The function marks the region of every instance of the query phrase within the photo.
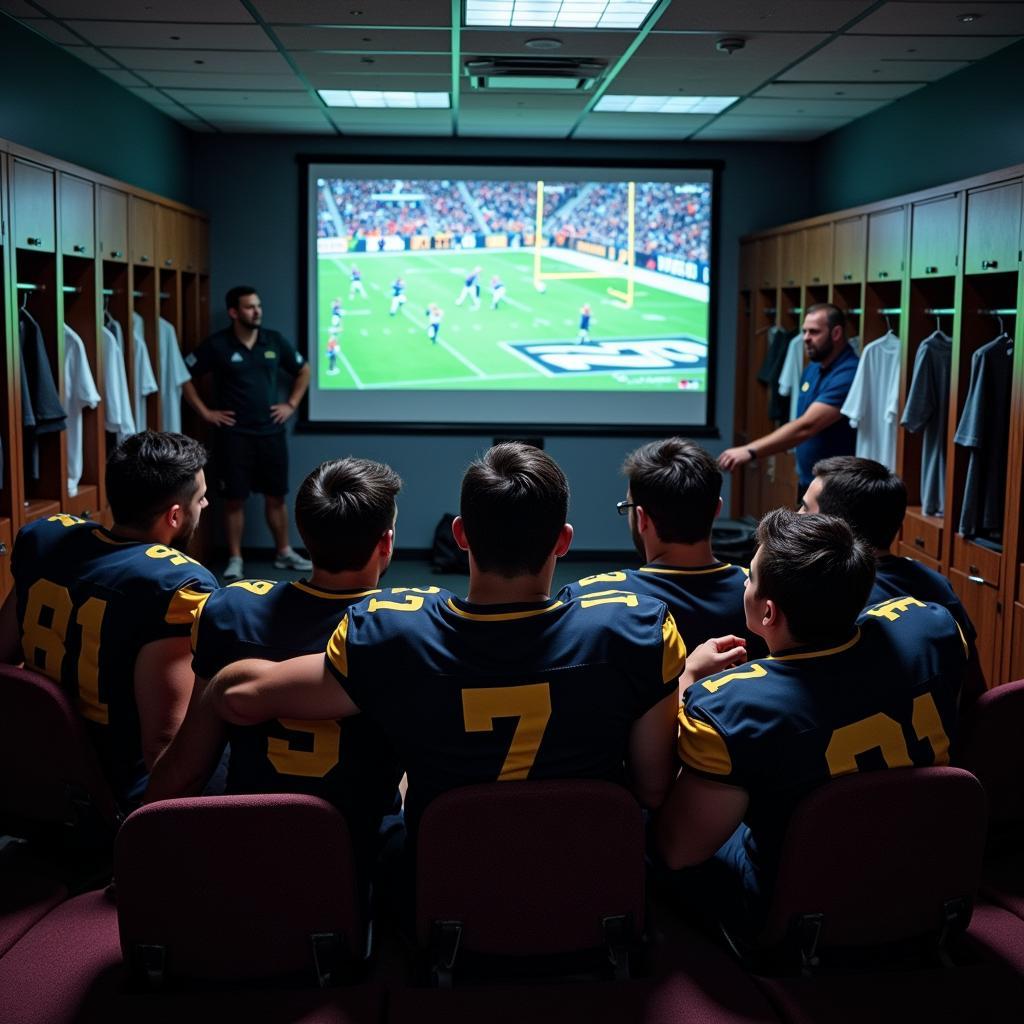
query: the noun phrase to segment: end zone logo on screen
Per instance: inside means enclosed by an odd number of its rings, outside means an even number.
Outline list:
[[[508,342],[506,347],[548,375],[601,373],[628,370],[639,371],[662,370],[705,370],[707,366],[707,343],[696,339],[686,338],[604,340],[580,344],[569,342]],[[678,386],[684,388],[685,377]]]

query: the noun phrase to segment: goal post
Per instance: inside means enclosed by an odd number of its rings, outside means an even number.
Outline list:
[[[589,280],[605,278],[624,279],[624,289],[608,286],[607,293],[620,301],[627,308],[633,308],[635,293],[635,182],[627,181],[627,247],[624,262],[608,261],[609,271],[543,271],[542,260],[544,217],[544,180],[538,180],[536,184],[536,200],[533,271],[534,286],[539,290],[543,289],[543,282],[547,280]]]

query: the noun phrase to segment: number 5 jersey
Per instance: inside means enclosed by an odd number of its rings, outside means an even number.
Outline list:
[[[190,635],[194,612],[217,586],[214,576],[202,565],[173,548],[150,542],[120,539],[94,522],[62,514],[28,524],[19,533],[11,559],[26,667],[46,674],[77,696],[78,709],[87,722],[105,774],[118,801],[127,808],[140,798],[147,780],[135,693],[134,665],[141,648],[154,641]]]
[[[326,665],[363,713],[381,725],[402,757],[409,777],[405,819],[413,835],[424,807],[434,796],[458,786],[502,780],[550,778],[594,778],[624,783],[629,734],[635,721],[675,690],[685,661],[685,648],[666,605],[646,596],[607,590],[567,601],[501,605],[470,604],[436,588],[389,591],[351,608],[330,640]]]

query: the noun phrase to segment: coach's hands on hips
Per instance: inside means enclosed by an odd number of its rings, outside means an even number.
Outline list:
[[[217,410],[207,408],[203,417],[206,423],[218,426],[233,426],[235,423],[235,415],[234,411],[228,410]]]
[[[744,639],[733,634],[707,640],[688,653],[684,672],[680,677],[680,695],[695,682],[746,661],[747,655]]]
[[[272,421],[276,424],[283,424],[294,414],[295,409],[290,403],[278,403],[270,405],[270,413]]]
[[[741,466],[753,461],[753,455],[749,448],[742,446],[727,449],[719,455],[718,462],[721,469],[725,471],[732,471]]]

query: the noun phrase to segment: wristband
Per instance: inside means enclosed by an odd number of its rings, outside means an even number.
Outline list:
[[[748,447],[747,450],[750,456],[752,461],[756,461],[758,456],[756,451],[752,447]]]

